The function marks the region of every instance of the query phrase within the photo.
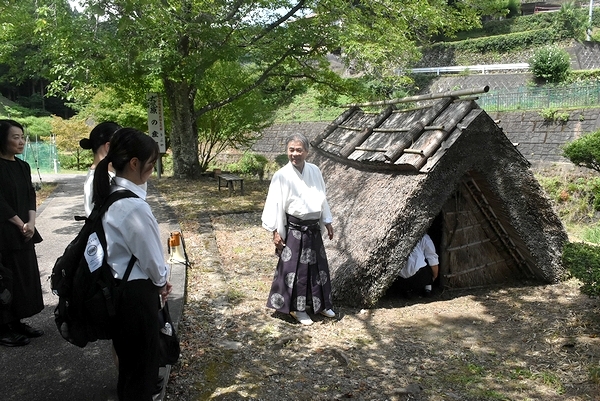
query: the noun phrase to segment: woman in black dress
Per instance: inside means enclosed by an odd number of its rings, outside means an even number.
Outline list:
[[[14,156],[22,153],[25,145],[23,126],[15,121],[2,119],[0,123],[0,263],[10,270],[13,276],[12,287],[12,300],[8,305],[0,306],[0,345],[9,346],[20,346],[29,344],[29,338],[43,336],[43,331],[33,328],[20,320],[38,314],[44,308],[39,269],[34,244],[43,241],[35,227],[36,209],[36,196],[31,177],[31,170],[29,164]]]

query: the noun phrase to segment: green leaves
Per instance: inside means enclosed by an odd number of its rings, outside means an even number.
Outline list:
[[[583,293],[592,296],[596,296],[600,295],[600,247],[584,243],[567,243],[564,249],[562,258],[564,266],[569,270],[571,274],[583,283],[581,290]]]
[[[570,70],[570,57],[566,50],[553,46],[546,46],[535,51],[529,62],[531,66],[531,70],[535,77],[540,78],[547,82],[555,83],[564,81],[568,77]]]
[[[582,166],[600,172],[600,130],[586,135],[563,146],[563,153],[570,161],[579,166]]]
[[[381,80],[385,84],[376,86],[378,94],[395,92],[390,87],[398,70],[411,64],[420,57],[418,47],[440,33],[453,34],[459,30],[479,25],[479,10],[488,9],[484,0],[386,0],[370,1],[352,0],[85,0],[83,12],[72,12],[66,0],[24,0],[11,6],[13,15],[0,17],[1,36],[9,37],[12,55],[29,49],[28,69],[22,67],[22,57],[15,57],[14,70],[30,74],[39,72],[52,81],[50,91],[72,99],[90,99],[89,89],[112,87],[121,102],[144,104],[146,91],[164,92],[170,116],[175,169],[184,171],[183,175],[196,175],[197,158],[190,157],[200,141],[203,164],[222,146],[245,146],[248,142],[248,133],[270,123],[274,111],[311,86],[316,86],[333,99],[344,94],[368,95],[354,83],[346,84],[340,76],[332,72],[326,56],[331,53],[339,54],[343,62],[368,80]],[[8,25],[18,20],[25,34],[19,34]]]

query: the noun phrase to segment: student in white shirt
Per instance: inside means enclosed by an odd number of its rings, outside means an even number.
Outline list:
[[[107,241],[107,261],[117,279],[122,279],[132,254],[137,258],[127,283],[123,287],[113,330],[113,345],[119,359],[118,397],[120,401],[151,401],[157,385],[159,366],[158,352],[159,332],[158,327],[159,293],[165,301],[171,290],[171,284],[167,281],[168,269],[164,260],[157,222],[145,200],[146,193],[142,186],[152,173],[156,161],[159,156],[158,146],[152,138],[132,128],[122,128],[113,134],[107,156],[97,165],[94,181],[94,203],[101,204],[111,192],[128,189],[138,196],[119,200],[108,209],[102,219]],[[108,166],[111,162],[116,174],[113,183],[109,184]]]
[[[102,122],[95,126],[90,133],[89,138],[82,138],[79,143],[81,148],[88,150],[92,150],[94,158],[93,162],[88,171],[84,185],[84,202],[85,214],[87,218],[91,214],[93,207],[92,197],[93,193],[93,182],[95,170],[98,163],[107,155],[109,148],[109,144],[112,134],[122,127],[115,122]],[[115,175],[110,171],[110,178]]]
[[[419,242],[414,247],[409,256],[406,264],[400,272],[400,276],[395,283],[403,296],[409,297],[413,291],[421,291],[423,295],[428,297],[432,295],[432,285],[439,273],[439,259],[434,246],[433,242],[428,234],[425,234]]]
[[[272,178],[262,216],[262,226],[273,234],[273,239],[279,258],[278,264],[267,303],[267,307],[292,316],[302,324],[309,325],[314,323],[307,313],[311,304],[313,313],[335,318],[332,308],[330,274],[321,232],[326,232],[330,240],[333,236],[332,215],[327,201],[325,184],[320,170],[316,165],[306,162],[309,146],[307,138],[300,134],[294,134],[286,142],[289,163],[275,173]]]

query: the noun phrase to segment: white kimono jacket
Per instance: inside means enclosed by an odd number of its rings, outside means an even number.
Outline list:
[[[287,222],[286,213],[303,220],[320,220],[322,234],[326,233],[325,224],[332,223],[332,215],[326,199],[326,188],[321,172],[317,166],[306,162],[301,174],[290,162],[275,173],[272,178],[262,215],[262,226],[273,233],[276,229],[284,241],[287,234],[286,226]]]

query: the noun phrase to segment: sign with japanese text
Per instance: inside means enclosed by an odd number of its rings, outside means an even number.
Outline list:
[[[158,144],[160,153],[166,153],[166,144],[164,122],[164,114],[162,100],[158,93],[148,93],[147,97],[148,105],[148,130],[149,134]]]

